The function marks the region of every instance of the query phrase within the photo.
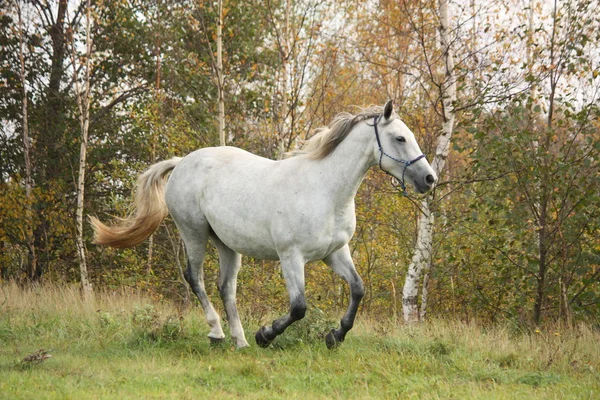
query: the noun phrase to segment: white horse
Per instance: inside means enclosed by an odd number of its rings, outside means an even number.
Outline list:
[[[232,338],[238,348],[248,346],[236,306],[236,283],[242,255],[263,259],[280,260],[290,300],[290,313],[256,331],[255,339],[259,346],[266,347],[292,323],[304,317],[306,310],[304,267],[306,263],[322,260],[349,284],[351,296],[348,308],[338,329],[333,329],[325,336],[327,347],[332,348],[342,342],[353,324],[359,304],[364,294],[364,285],[354,266],[348,244],[356,228],[354,197],[369,167],[377,165],[400,181],[403,187],[405,179],[420,193],[428,192],[437,179],[434,171],[422,154],[413,134],[395,114],[391,100],[383,107],[373,107],[355,115],[344,113],[337,115],[328,128],[324,128],[308,142],[304,149],[283,160],[275,161],[263,158],[234,147],[202,148],[182,158],[175,158],[152,165],[138,180],[134,214],[112,226],[106,226],[92,216],[91,220],[95,233],[95,243],[121,248],[135,246],[150,236],[169,212],[172,216],[185,243],[188,260],[185,278],[200,301],[210,327],[209,339],[217,341],[225,339],[219,318],[206,293],[203,278],[203,264],[208,240],[218,249],[220,266],[219,289],[227,316]]]

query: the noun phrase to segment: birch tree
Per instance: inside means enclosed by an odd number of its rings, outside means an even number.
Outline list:
[[[84,296],[89,296],[93,290],[89,279],[88,272],[84,239],[83,224],[86,164],[88,145],[91,95],[90,90],[91,60],[92,49],[91,28],[91,7],[90,0],[87,0],[86,6],[85,41],[86,50],[83,62],[83,88],[81,88],[78,66],[79,68],[80,64],[77,60],[77,54],[75,46],[74,32],[71,32],[71,58],[73,70],[73,79],[75,88],[76,100],[78,105],[81,141],[77,185],[76,222],[76,240],[79,259],[80,279],[81,286]]]
[[[226,142],[225,133],[225,117],[224,94],[224,82],[223,59],[223,0],[218,0],[217,32],[216,45],[217,56],[216,54],[216,74],[218,94],[218,108],[219,114],[218,118],[219,124],[219,134],[220,146],[225,146]]]
[[[154,100],[157,105],[157,112],[159,120],[159,125],[152,130],[150,162],[153,163],[157,162],[156,148],[158,137],[156,130],[162,127],[160,105],[161,101],[160,97],[161,73],[162,66],[161,61],[161,8],[162,2],[158,0],[154,12],[152,24],[154,25],[154,47],[155,65]],[[148,239],[147,262],[147,275],[150,276],[152,272],[154,241],[154,233]]]
[[[288,87],[291,75],[290,66],[290,60],[293,40],[295,38],[290,36],[295,34],[291,28],[290,16],[292,5],[292,0],[285,0],[284,18],[282,26],[279,28],[275,25],[274,29],[276,33],[277,41],[277,45],[281,61],[281,65],[280,76],[276,96],[279,95],[277,125],[276,123],[278,146],[278,159],[283,158],[285,151],[285,136],[288,132],[289,128],[289,124],[287,123],[289,110],[289,89]]]
[[[454,106],[457,96],[457,89],[454,62],[453,51],[449,34],[449,13],[447,0],[439,0],[439,14],[440,22],[439,31],[441,43],[444,78],[440,86],[443,122],[437,141],[436,151],[432,163],[433,168],[440,179],[447,159],[455,122],[455,111]],[[405,321],[411,323],[419,320],[418,299],[418,293],[421,277],[429,267],[432,253],[434,216],[430,206],[433,200],[433,195],[429,195],[421,201],[420,207],[422,212],[419,216],[418,223],[417,237],[414,254],[410,263],[403,290],[403,315]],[[421,305],[424,313],[426,303]]]
[[[223,59],[223,31],[224,19],[226,11],[224,8],[223,0],[218,0],[216,6],[216,27],[214,39],[216,49],[214,51],[211,43],[212,41],[209,35],[210,30],[207,25],[204,18],[204,10],[206,6],[200,0],[198,7],[200,14],[200,18],[201,28],[204,34],[206,48],[210,57],[210,63],[213,74],[213,78],[217,91],[218,101],[218,128],[219,146],[226,146],[225,123],[225,108],[224,97],[225,85]]]

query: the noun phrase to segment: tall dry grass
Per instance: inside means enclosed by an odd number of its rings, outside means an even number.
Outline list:
[[[116,290],[103,290],[94,292],[88,300],[84,299],[78,285],[71,284],[65,285],[50,284],[21,286],[12,281],[0,283],[0,310],[25,311],[37,311],[49,314],[67,314],[84,318],[96,315],[98,311],[116,312],[131,309],[133,304],[151,304],[158,309],[166,313],[176,313],[177,309],[174,304],[165,301],[159,302],[140,291],[136,291],[125,288]]]
[[[467,364],[473,359],[483,359],[502,367],[513,367],[541,371],[564,371],[570,373],[576,370],[588,372],[600,372],[600,331],[595,324],[580,323],[570,328],[558,323],[537,327],[508,323],[491,325],[471,323],[447,319],[432,319],[422,324],[412,325],[384,323],[366,318],[356,325],[361,336],[370,336],[386,338],[401,347],[410,348],[421,354],[431,353],[436,354],[453,354],[453,358]]]

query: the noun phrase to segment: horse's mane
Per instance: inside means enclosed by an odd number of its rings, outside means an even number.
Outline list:
[[[305,142],[301,149],[288,153],[288,157],[304,154],[313,159],[323,159],[332,153],[337,147],[348,135],[355,125],[362,121],[382,115],[383,111],[383,106],[370,106],[370,107],[362,109],[356,114],[345,112],[340,113],[335,116],[328,126],[316,129],[315,134]]]

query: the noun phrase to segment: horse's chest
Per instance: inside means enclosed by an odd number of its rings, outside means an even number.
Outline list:
[[[341,213],[333,218],[333,224],[332,231],[333,235],[332,240],[337,241],[343,241],[343,244],[347,243],[350,239],[354,233],[356,226],[356,219],[354,211],[354,206],[352,208]]]
[[[304,252],[307,260],[312,261],[320,260],[324,258],[329,254],[347,244],[353,235],[356,225],[353,209],[342,211],[323,218],[319,220],[312,220],[304,231],[309,233],[305,235],[300,234],[302,237]]]

